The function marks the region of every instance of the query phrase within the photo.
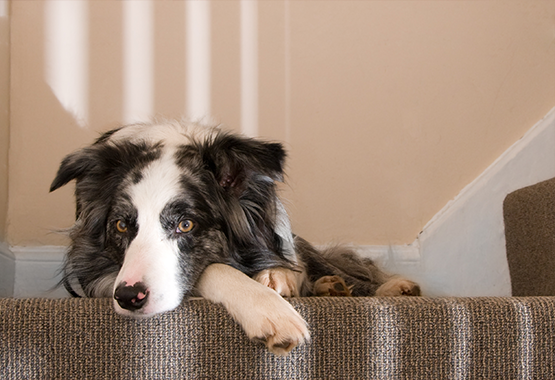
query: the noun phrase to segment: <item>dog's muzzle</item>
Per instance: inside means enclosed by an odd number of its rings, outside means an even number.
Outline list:
[[[148,299],[149,293],[148,289],[142,282],[138,282],[131,286],[130,286],[125,282],[121,282],[117,287],[114,293],[114,298],[118,303],[121,308],[131,311],[135,311],[140,309],[146,305]]]

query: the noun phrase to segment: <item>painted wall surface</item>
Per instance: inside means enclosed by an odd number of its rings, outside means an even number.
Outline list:
[[[11,95],[7,242],[13,246],[64,245],[68,240],[51,231],[70,226],[74,217],[72,185],[49,194],[48,188],[62,158],[122,121],[134,117],[131,106],[139,104],[150,113],[172,117],[191,116],[192,94],[208,94],[208,110],[213,119],[241,132],[247,116],[257,118],[256,135],[285,142],[289,155],[287,185],[282,188],[297,232],[317,244],[332,240],[378,245],[411,243],[429,220],[555,105],[555,2],[551,1],[393,1],[277,1],[265,2],[211,1],[207,9],[197,9],[186,2],[154,1],[150,2],[90,1],[55,2],[18,0],[11,3]],[[199,12],[210,24],[186,25],[190,12]],[[209,45],[191,48],[191,34],[205,37]],[[245,109],[245,90],[258,101]],[[139,34],[132,17],[142,20]],[[209,59],[196,70],[198,57]],[[68,56],[64,46],[78,46]],[[255,50],[246,48],[255,37]],[[143,72],[132,79],[126,74]],[[132,91],[144,87],[151,91]]]
[[[0,1],[0,242],[6,241],[6,226],[8,203],[8,159],[9,137],[9,103],[10,81],[10,42],[9,3],[6,1]]]

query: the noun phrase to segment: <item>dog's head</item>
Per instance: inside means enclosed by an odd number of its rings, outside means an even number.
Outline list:
[[[126,315],[148,316],[175,308],[185,296],[191,294],[203,270],[212,263],[226,263],[251,275],[269,266],[289,265],[282,251],[282,240],[276,232],[276,180],[282,180],[285,152],[280,144],[263,142],[223,132],[218,129],[174,122],[161,124],[127,126],[104,134],[92,145],[67,156],[63,161],[51,186],[52,192],[75,178],[76,222],[70,232],[71,244],[64,267],[66,283],[77,282],[88,297],[114,297],[115,310]]]

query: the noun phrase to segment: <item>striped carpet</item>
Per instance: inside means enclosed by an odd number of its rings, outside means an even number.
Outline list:
[[[292,298],[291,303],[309,323],[312,337],[309,343],[297,348],[287,357],[274,356],[258,343],[250,342],[222,307],[203,300],[187,301],[176,310],[147,320],[126,319],[114,314],[109,299],[0,299],[0,379],[291,379],[555,379],[555,297],[497,298],[322,298]]]

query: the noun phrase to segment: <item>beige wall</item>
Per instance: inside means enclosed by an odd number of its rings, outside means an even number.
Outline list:
[[[258,3],[258,135],[284,141],[290,153],[287,183],[284,189],[296,232],[317,243],[336,239],[363,244],[399,244],[411,242],[429,219],[555,105],[555,1],[500,1],[264,1]],[[9,176],[8,242],[13,245],[65,244],[65,238],[50,231],[70,226],[73,219],[72,185],[50,194],[48,188],[62,156],[90,142],[99,132],[111,128],[123,119],[123,7],[120,1],[89,1],[86,7],[88,23],[88,127],[80,127],[45,81],[45,1],[12,1],[11,34],[11,96]],[[176,118],[185,114],[187,98],[185,14],[187,7],[179,1],[155,1],[153,5],[154,33],[153,112]],[[214,118],[237,130],[241,130],[240,25],[240,3],[233,1],[211,2],[211,110]],[[0,164],[5,162],[6,146],[1,146]],[[8,129],[0,122],[0,132],[6,137]],[[0,217],[4,196],[0,187]],[[0,184],[6,180],[0,171]]]
[[[9,4],[5,1],[0,1],[0,242],[6,241],[6,228],[8,201],[8,159],[9,137],[9,99],[10,77],[9,73],[10,67],[10,41],[9,18]]]

